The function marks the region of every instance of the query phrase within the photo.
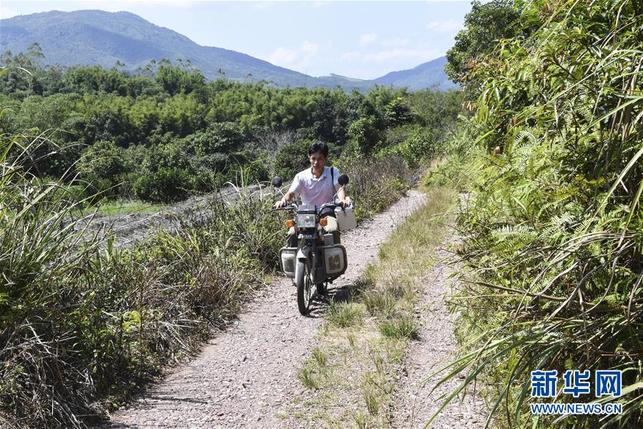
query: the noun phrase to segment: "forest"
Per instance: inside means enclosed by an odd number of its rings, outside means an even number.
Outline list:
[[[335,156],[345,151],[366,156],[395,153],[412,163],[426,152],[431,152],[445,129],[452,125],[459,109],[459,93],[426,91],[410,93],[402,89],[379,87],[365,94],[323,89],[279,89],[266,84],[234,83],[223,79],[207,82],[201,72],[184,63],[172,64],[168,61],[150,64],[139,74],[133,75],[113,69],[108,70],[97,67],[77,67],[64,70],[53,66],[41,67],[38,62],[42,55],[36,44],[27,52],[14,55],[6,51],[1,61],[5,66],[0,84],[1,105],[0,130],[5,136],[26,133],[44,142],[29,157],[35,161],[31,167],[35,176],[75,179],[79,196],[98,195],[107,198],[136,199],[152,202],[174,202],[196,193],[212,192],[228,181],[236,181],[242,169],[247,183],[268,180],[274,173],[288,178],[306,166],[305,148],[316,140],[330,143]]]

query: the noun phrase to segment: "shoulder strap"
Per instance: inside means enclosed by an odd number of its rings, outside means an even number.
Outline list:
[[[331,182],[334,188],[334,167],[331,166],[330,168],[331,170]]]

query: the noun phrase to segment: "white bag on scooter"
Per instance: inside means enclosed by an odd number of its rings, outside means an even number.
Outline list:
[[[356,219],[354,214],[352,205],[345,208],[337,207],[335,209],[335,215],[337,220],[339,232],[347,231],[356,227],[357,226]]]

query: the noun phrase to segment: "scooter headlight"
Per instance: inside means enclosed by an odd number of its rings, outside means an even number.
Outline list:
[[[296,217],[296,223],[299,228],[314,228],[316,225],[316,215],[314,214],[298,214]]]

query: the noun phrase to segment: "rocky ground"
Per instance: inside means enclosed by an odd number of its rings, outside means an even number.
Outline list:
[[[457,377],[439,386],[432,392],[443,375],[432,375],[454,359],[457,345],[454,333],[454,320],[456,316],[448,311],[445,301],[451,292],[457,285],[457,279],[449,277],[458,267],[453,265],[453,255],[449,250],[449,245],[454,243],[455,232],[451,232],[449,239],[436,250],[437,262],[426,275],[423,282],[425,286],[419,307],[416,313],[422,326],[419,340],[411,342],[405,363],[398,379],[394,402],[396,406],[393,415],[392,428],[423,428],[443,402],[439,398],[455,390],[462,381],[462,377]],[[466,395],[453,399],[430,427],[440,429],[461,428],[482,429],[485,425],[484,403],[476,396],[474,390],[468,389]]]
[[[176,230],[183,223],[188,223],[206,215],[210,212],[209,207],[221,201],[228,203],[234,202],[238,195],[236,188],[229,186],[215,193],[201,196],[195,196],[160,211],[149,213],[134,213],[111,215],[92,214],[82,217],[75,226],[76,230],[86,230],[87,234],[97,234],[99,238],[104,239],[110,231],[113,235],[115,245],[119,247],[127,247],[149,235],[150,233],[160,229],[171,231]],[[246,192],[255,193],[274,193],[272,187],[253,185],[246,188]]]

